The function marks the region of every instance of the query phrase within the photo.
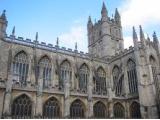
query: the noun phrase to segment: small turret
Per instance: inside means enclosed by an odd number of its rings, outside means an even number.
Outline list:
[[[90,16],[89,15],[87,27],[88,29],[89,34],[90,33],[93,27],[93,24]]]
[[[159,43],[156,33],[155,31],[153,34],[153,42],[158,43]]]
[[[103,21],[107,21],[108,16],[108,12],[106,8],[104,1],[103,3],[101,12],[102,20]]]
[[[5,9],[4,11],[3,9],[2,15],[0,17],[0,38],[4,38],[6,33],[7,23],[8,23],[7,20],[5,12],[6,13]]]
[[[116,23],[120,25],[121,25],[121,17],[119,13],[117,8],[116,7],[115,14],[114,18]]]
[[[133,28],[133,41],[135,49],[136,50],[138,50],[138,39],[137,34],[134,27]]]
[[[1,19],[5,20],[6,21],[7,21],[6,14],[5,15],[6,11],[7,10],[3,10],[1,17]]]

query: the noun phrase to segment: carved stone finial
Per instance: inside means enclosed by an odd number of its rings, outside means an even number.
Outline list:
[[[57,36],[57,40],[56,43],[58,47],[59,45],[59,38]]]
[[[75,50],[77,50],[77,41],[75,44]]]
[[[38,32],[36,32],[36,35],[35,40],[38,41]]]
[[[137,40],[138,39],[137,34],[135,30],[135,27],[133,25],[133,39],[135,40],[136,39]]]
[[[14,26],[12,31],[12,35],[15,36],[15,26]]]

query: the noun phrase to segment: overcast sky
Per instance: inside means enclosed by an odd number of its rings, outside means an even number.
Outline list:
[[[156,31],[159,39],[160,37],[160,0],[0,0],[0,9],[1,13],[5,8],[7,12],[6,12],[8,23],[7,33],[10,34],[14,25],[16,28],[16,37],[20,36],[25,38],[29,38],[34,40],[36,32],[40,33],[39,34],[39,41],[41,42],[43,41],[47,43],[52,43],[54,46],[56,43],[56,38],[59,37],[59,43],[61,47],[63,46],[67,48],[72,48],[73,50],[76,42],[78,43],[78,50],[86,52],[88,51],[87,46],[88,46],[87,39],[87,23],[89,14],[92,18],[93,23],[94,22],[100,19],[101,15],[102,2],[104,1],[108,10],[110,18],[114,13],[116,8],[118,8],[120,12],[122,20],[123,33],[125,48],[129,47],[132,43],[132,26],[136,26],[137,33],[139,33],[139,25],[143,25],[142,26],[147,37],[147,34],[152,38],[153,31]]]

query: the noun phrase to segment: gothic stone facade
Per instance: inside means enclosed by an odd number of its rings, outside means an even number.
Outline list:
[[[57,45],[53,46],[52,44],[40,43],[38,41],[38,33],[34,42],[29,39],[24,40],[22,37],[15,37],[15,27],[9,37],[6,33],[7,23],[7,19],[4,10],[0,18],[0,102],[0,117],[3,118],[159,118],[159,112],[160,99],[159,90],[159,76],[160,52],[158,39],[155,33],[154,33],[152,42],[149,38],[145,38],[142,29],[140,25],[140,40],[138,40],[136,31],[133,27],[133,37],[134,47],[130,47],[129,49],[124,49],[121,22],[121,18],[116,8],[115,18],[109,18],[107,10],[104,3],[101,12],[102,18],[94,24],[92,22],[91,17],[89,17],[87,28],[88,28],[88,43],[89,53],[78,52],[75,46],[75,50],[63,48],[65,47],[60,48],[57,40]]]

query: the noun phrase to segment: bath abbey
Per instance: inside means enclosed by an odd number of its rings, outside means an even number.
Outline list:
[[[88,18],[87,28],[88,34],[88,54],[77,50],[77,45],[75,45],[75,49],[68,49],[64,47],[60,47],[58,38],[56,45],[48,44],[38,41],[38,33],[36,33],[34,40],[17,37],[14,26],[10,36],[6,32],[8,22],[5,9],[0,16],[0,102],[0,118],[37,118],[35,119],[44,118],[91,118],[89,119],[98,118],[160,118],[160,50],[159,41],[155,31],[152,38],[144,36],[143,26],[139,26],[138,30],[133,27],[133,39],[134,47],[129,47],[128,49],[124,49],[124,44],[121,21],[121,17],[117,9],[115,9],[115,13],[112,18],[108,16],[108,10],[103,2],[101,13],[101,18],[97,22],[93,23],[91,17]]]

